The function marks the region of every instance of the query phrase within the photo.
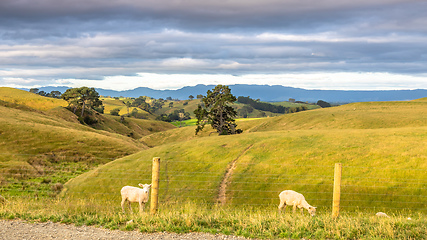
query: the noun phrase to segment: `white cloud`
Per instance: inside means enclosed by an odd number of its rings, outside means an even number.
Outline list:
[[[198,84],[213,85],[222,84],[226,85],[243,84],[278,85],[308,89],[331,90],[387,90],[410,89],[427,89],[427,85],[426,76],[413,76],[397,74],[383,73],[360,73],[354,72],[324,73],[318,72],[316,73],[300,73],[278,74],[258,74],[238,75],[216,74],[163,74],[141,73],[136,76],[120,76],[108,77],[102,81],[86,80],[69,80],[72,87],[86,86],[118,90],[127,90],[139,87],[148,87],[154,89],[178,89],[187,86],[194,86]]]

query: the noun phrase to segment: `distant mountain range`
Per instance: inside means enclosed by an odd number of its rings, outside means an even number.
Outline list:
[[[263,101],[270,102],[287,101],[291,98],[297,101],[310,102],[316,102],[320,100],[332,103],[345,103],[356,102],[379,101],[393,101],[410,100],[427,97],[427,89],[407,90],[385,90],[379,91],[325,90],[308,90],[299,88],[287,87],[276,85],[272,86],[266,85],[254,85],[238,84],[236,85],[229,85],[232,93],[235,97],[242,96],[249,97]],[[169,97],[175,99],[186,100],[191,94],[195,97],[200,94],[205,95],[207,91],[213,89],[216,85],[197,85],[184,87],[176,90],[156,90],[144,87],[140,87],[132,90],[120,91],[109,90],[98,88],[95,90],[101,95],[115,97],[133,97],[146,96],[158,99],[159,98],[165,99]],[[44,91],[48,93],[55,91],[65,92],[70,87],[40,87],[38,91]],[[28,91],[30,89],[22,89]]]

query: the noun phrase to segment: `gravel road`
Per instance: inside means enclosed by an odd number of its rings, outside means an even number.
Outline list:
[[[203,239],[212,240],[246,240],[247,238],[223,235],[215,235],[203,233],[190,233],[186,234],[166,233],[143,233],[136,231],[130,231],[110,230],[88,226],[77,226],[51,222],[39,223],[30,223],[18,220],[0,220],[0,240],[34,240],[38,239],[49,240],[53,239],[70,240],[84,240],[107,239],[119,239],[134,240],[138,239],[145,240],[155,240],[159,239],[166,240],[178,239],[199,240]]]

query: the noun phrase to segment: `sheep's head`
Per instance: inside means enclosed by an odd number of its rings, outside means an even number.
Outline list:
[[[311,216],[315,216],[316,212],[316,207],[314,207],[310,206],[308,209],[309,214],[311,214]]]
[[[144,190],[144,192],[148,193],[151,187],[151,184],[143,184],[139,183],[138,185]]]

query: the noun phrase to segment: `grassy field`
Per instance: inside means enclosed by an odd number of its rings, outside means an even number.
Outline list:
[[[311,205],[328,208],[331,204],[334,163],[343,163],[343,206],[351,207],[353,202],[357,202],[358,207],[385,210],[397,208],[414,208],[426,211],[426,206],[421,197],[427,195],[427,174],[421,174],[427,167],[425,144],[420,144],[427,136],[427,128],[348,130],[344,133],[339,130],[302,130],[290,132],[262,132],[236,136],[217,136],[196,138],[180,143],[167,144],[142,151],[107,164],[71,180],[66,185],[64,195],[85,198],[89,192],[96,192],[100,201],[112,198],[119,200],[118,190],[125,185],[135,185],[140,182],[147,183],[151,181],[151,158],[156,157],[162,158],[160,190],[161,200],[166,203],[184,202],[188,199],[216,204],[220,184],[231,162],[236,161],[236,166],[227,190],[230,205],[250,204],[274,206],[278,204],[278,195],[282,190],[291,189],[304,193]]]
[[[425,229],[426,223],[426,215],[412,212],[401,212],[394,214],[389,218],[377,218],[373,214],[364,212],[352,213],[343,213],[338,219],[331,218],[330,214],[321,213],[313,217],[305,215],[287,213],[279,215],[276,210],[254,208],[250,206],[242,206],[238,208],[205,205],[188,202],[184,204],[170,205],[161,205],[157,214],[151,215],[146,212],[141,215],[135,212],[137,207],[133,205],[134,213],[122,214],[117,202],[110,201],[103,205],[98,205],[89,199],[78,201],[69,201],[65,199],[57,200],[49,200],[20,199],[4,204],[0,204],[0,218],[7,219],[22,219],[30,221],[43,222],[49,221],[70,224],[102,227],[109,229],[119,229],[125,231],[158,232],[175,232],[179,233],[200,232],[215,234],[237,235],[250,238],[269,239],[414,239],[425,239],[427,235]]]
[[[88,126],[80,124],[75,116],[62,108],[34,108],[17,100],[7,100],[4,96],[0,105],[0,169],[3,183],[11,180],[4,173],[19,176],[9,189],[1,184],[0,192],[7,200],[0,203],[0,218],[19,218],[37,221],[50,221],[100,226],[113,229],[181,232],[198,231],[229,234],[260,238],[361,239],[426,239],[427,155],[427,98],[412,101],[355,103],[336,107],[312,110],[274,117],[237,121],[238,127],[244,130],[242,134],[230,136],[219,136],[209,127],[195,137],[195,126],[171,128],[146,120],[125,118],[126,123],[120,123],[120,117],[98,115],[99,126]],[[132,214],[120,214],[120,190],[122,186],[151,182],[151,166],[153,157],[161,157],[159,200],[160,206],[158,215],[144,215]],[[284,189],[292,189],[302,193],[311,205],[318,207],[318,216],[314,218],[298,214],[277,215],[278,195]],[[334,164],[339,162],[343,165],[340,218],[330,218]],[[382,219],[373,217],[376,211],[387,212],[392,218]],[[59,196],[54,188],[56,182],[65,183]],[[9,171],[19,163],[25,166],[18,171]],[[220,201],[219,194],[225,190],[225,203]],[[41,195],[43,191],[54,193]],[[133,224],[125,224],[132,219]]]
[[[26,106],[34,109],[41,110],[49,110],[60,106],[64,107],[68,105],[68,103],[62,99],[48,98],[35,94],[25,91],[12,88],[0,87],[0,100],[12,103]]]
[[[109,115],[112,109],[120,109],[119,114],[120,115],[126,115],[132,113],[132,111],[136,111],[139,113],[143,114],[143,116],[147,119],[154,120],[155,116],[139,108],[135,107],[130,107],[128,108],[124,103],[124,101],[133,101],[129,98],[118,98],[102,97],[99,99],[103,102],[104,110],[104,114]]]
[[[220,184],[233,161],[235,166],[227,188],[227,204],[237,206],[244,204],[273,208],[278,204],[278,194],[285,189],[292,189],[303,192],[310,204],[318,206],[320,211],[331,206],[334,163],[343,163],[343,186],[342,207],[350,212],[360,208],[388,212],[403,209],[412,209],[426,213],[427,179],[427,149],[425,143],[427,135],[427,126],[425,117],[426,101],[407,102],[373,103],[361,103],[326,109],[322,109],[251,121],[242,121],[238,124],[246,132],[233,136],[223,136],[211,135],[212,129],[208,129],[200,136],[194,136],[194,127],[185,127],[151,135],[140,139],[146,144],[154,147],[112,162],[93,171],[75,178],[66,185],[65,195],[83,198],[95,187],[100,201],[119,196],[113,194],[124,185],[135,185],[139,182],[150,182],[151,170],[151,158],[158,157],[162,158],[160,192],[162,201],[166,203],[184,202],[188,200],[213,204],[217,204]],[[297,121],[308,127],[304,129],[295,129]],[[380,120],[382,124],[369,124]],[[98,188],[105,180],[107,184]],[[334,115],[334,121],[327,117]]]
[[[70,179],[96,166],[139,151],[148,147],[135,139],[156,132],[176,128],[172,125],[164,122],[127,118],[121,121],[120,117],[99,114],[94,116],[99,122],[90,126],[81,124],[76,115],[62,107],[65,103],[61,100],[44,97],[21,90],[9,88],[0,88],[0,148],[0,180],[1,194],[16,195],[44,195],[56,195],[55,184],[63,184]],[[31,103],[37,102],[35,109]]]

